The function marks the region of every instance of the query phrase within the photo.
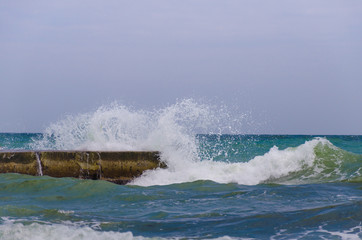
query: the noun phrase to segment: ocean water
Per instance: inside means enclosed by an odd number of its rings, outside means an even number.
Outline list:
[[[118,185],[103,181],[84,180],[69,178],[40,177],[15,174],[0,174],[0,239],[298,239],[362,239],[362,136],[254,135],[247,135],[238,133],[243,127],[243,116],[233,119],[227,110],[197,103],[191,100],[184,100],[166,108],[149,111],[137,110],[122,105],[114,104],[102,107],[93,112],[67,117],[51,125],[41,133],[0,133],[0,146],[2,151],[18,149],[101,150],[157,150],[161,152],[161,158],[169,168],[148,171],[127,185]]]

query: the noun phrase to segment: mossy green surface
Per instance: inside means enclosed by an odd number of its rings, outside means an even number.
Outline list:
[[[126,183],[139,176],[145,171],[150,169],[154,169],[158,167],[167,167],[160,161],[158,152],[97,152],[75,151],[51,151],[27,152],[2,152],[0,155],[0,173],[18,173],[32,175],[38,175],[39,164],[36,155],[38,155],[42,170],[42,174],[54,177],[71,177],[85,179],[100,179],[122,184]]]

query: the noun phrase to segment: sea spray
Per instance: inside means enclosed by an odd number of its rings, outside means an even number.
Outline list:
[[[40,159],[39,153],[37,152],[35,152],[35,154],[37,162],[37,172],[39,176],[43,176],[42,165]]]
[[[176,164],[178,160],[182,165],[184,161],[200,161],[199,146],[196,134],[201,133],[220,133],[226,130],[230,133],[238,133],[242,128],[242,123],[245,115],[241,114],[229,124],[231,117],[226,107],[215,106],[207,104],[202,104],[190,99],[186,99],[164,108],[151,111],[138,110],[115,103],[108,106],[102,106],[94,112],[82,114],[74,116],[69,116],[58,122],[52,124],[44,131],[44,137],[40,140],[35,140],[31,147],[35,149],[78,150],[104,150],[121,151],[144,150],[154,150],[161,151],[163,160],[167,162],[171,159],[180,159],[172,161]]]
[[[263,155],[257,156],[246,162],[219,162],[206,159],[201,161],[189,162],[183,164],[173,163],[171,158],[169,164],[174,167],[166,169],[158,169],[145,172],[141,177],[134,180],[132,184],[145,186],[156,185],[166,185],[176,183],[190,182],[200,180],[210,180],[220,183],[236,183],[246,185],[254,185],[262,183],[293,184],[300,184],[330,182],[356,179],[361,176],[362,172],[359,164],[361,160],[361,155],[352,154],[334,146],[331,142],[324,138],[318,137],[296,147],[290,147],[281,151],[276,145]]]
[[[170,159],[169,164],[173,167],[166,169],[160,169],[148,171],[139,178],[134,180],[132,184],[145,186],[156,185],[166,185],[175,183],[190,182],[198,180],[211,180],[220,183],[235,183],[247,185],[253,185],[273,180],[279,183],[278,179],[303,170],[308,169],[313,167],[315,163],[315,155],[314,148],[319,144],[330,144],[327,140],[319,138],[307,142],[295,148],[289,148],[284,150],[280,150],[275,146],[271,148],[269,152],[261,156],[258,156],[247,162],[230,163],[226,162],[218,162],[206,159],[201,161],[187,162],[182,162],[185,164],[173,163],[174,159]],[[320,171],[317,166],[313,173]]]
[[[190,98],[164,108],[151,111],[138,110],[115,103],[108,106],[102,106],[94,112],[68,117],[49,126],[45,131],[43,138],[34,142],[33,149],[86,150],[110,150],[115,151],[156,150],[161,152],[161,160],[167,163],[168,169],[159,169],[145,172],[142,176],[134,180],[131,184],[144,186],[155,185],[164,185],[202,180],[210,180],[220,183],[235,183],[247,185],[254,185],[262,183],[298,184],[349,179],[353,176],[359,176],[360,170],[353,168],[350,172],[342,166],[344,161],[341,151],[325,138],[315,138],[293,148],[280,149],[277,145],[262,154],[246,159],[238,158],[240,149],[238,139],[224,140],[222,133],[228,132],[233,134],[242,132],[242,126],[244,115],[240,113],[238,119],[228,112],[227,108],[198,103]],[[322,149],[327,150],[328,155],[318,153]],[[201,132],[204,137],[198,137]],[[223,161],[216,161],[219,157]],[[206,140],[212,137],[212,141]],[[248,151],[247,147],[242,151]],[[234,161],[228,161],[231,157]],[[334,167],[330,168],[331,163]]]
[[[152,150],[159,150],[164,142],[168,145],[173,144],[169,140],[179,139],[180,144],[189,144],[190,139],[187,133],[183,133],[188,129],[182,125],[182,122],[201,119],[203,115],[207,115],[205,107],[198,105],[190,100],[186,100],[166,108],[153,111],[136,110],[116,103],[98,108],[95,112],[87,113],[74,116],[68,116],[64,119],[50,125],[44,132],[44,138],[39,141],[35,141],[33,148],[58,149],[64,150],[69,149],[100,150],[140,150],[157,148]]]
[[[360,239],[362,235],[361,229],[361,190],[362,136],[320,136],[208,134],[192,135],[193,129],[182,123],[182,132],[189,136],[196,147],[197,156],[190,160],[181,156],[188,151],[181,151],[184,145],[168,145],[161,141],[161,146],[172,154],[163,157],[170,167],[164,171],[160,170],[147,172],[139,179],[135,179],[133,185],[117,185],[104,181],[82,180],[71,178],[54,178],[47,176],[31,176],[19,174],[0,174],[0,239],[132,239],[136,238],[197,239],[245,238],[260,239],[314,239],[323,238]],[[2,134],[4,143],[15,136],[22,141],[23,146],[28,142],[30,135]],[[10,146],[18,148],[18,142]],[[164,185],[168,183],[182,183]]]

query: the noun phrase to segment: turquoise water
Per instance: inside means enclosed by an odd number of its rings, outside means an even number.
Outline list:
[[[167,107],[150,111],[140,110],[117,104],[99,107],[96,111],[67,117],[48,126],[43,132],[38,134],[22,133],[0,133],[0,146],[3,151],[23,149],[46,150],[110,150],[114,151],[155,150],[160,151],[160,157],[169,168],[147,171],[127,185],[123,186],[101,181],[30,176],[15,174],[0,174],[0,239],[146,239],[150,238],[187,239],[362,239],[362,136],[251,135],[239,134],[245,127],[244,114],[237,116],[223,107],[200,104],[191,99],[186,99]]]
[[[231,135],[200,134],[187,137],[195,144],[177,144],[172,147],[159,144],[163,160],[169,165],[168,169],[149,171],[129,185],[122,186],[103,181],[82,180],[69,178],[38,177],[15,174],[0,174],[0,239],[129,239],[160,238],[213,239],[217,238],[232,239],[362,239],[362,136],[247,135]],[[0,144],[2,150],[43,148],[46,139],[48,148],[59,149],[60,134],[53,130],[50,136],[45,134],[0,134]],[[192,149],[191,153],[185,149]]]

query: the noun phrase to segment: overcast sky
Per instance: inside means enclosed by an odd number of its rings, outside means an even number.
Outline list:
[[[241,112],[250,112],[258,128],[249,128],[245,132],[292,134],[362,134],[362,0],[305,0],[301,1],[285,0],[177,0],[128,0],[64,0],[60,1],[42,0],[0,0],[0,132],[40,132],[52,122],[59,120],[67,114],[74,114],[91,111],[102,105],[116,100],[122,103],[144,109],[164,106],[175,103],[177,99],[192,98],[215,102],[219,101],[236,108]]]

